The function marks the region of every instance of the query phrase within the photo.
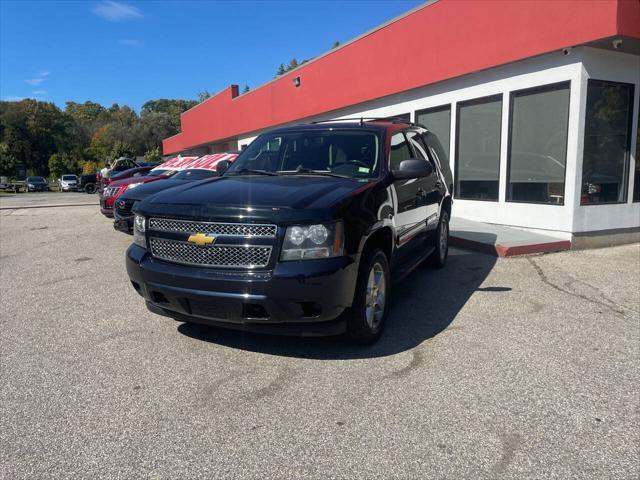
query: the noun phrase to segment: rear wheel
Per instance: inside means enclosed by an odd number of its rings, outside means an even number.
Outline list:
[[[389,288],[390,284],[388,260],[382,250],[374,249],[365,253],[361,261],[353,305],[347,313],[347,334],[350,339],[358,343],[367,344],[375,342],[380,336],[384,328],[388,308]]]
[[[96,192],[96,185],[92,183],[90,183],[85,186],[85,192],[89,194],[92,194]]]
[[[435,250],[430,259],[433,266],[437,268],[444,268],[448,256],[449,236],[449,214],[445,209],[441,214],[438,228],[436,233]]]

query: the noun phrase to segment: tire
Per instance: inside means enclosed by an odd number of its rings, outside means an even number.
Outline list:
[[[431,266],[439,269],[444,267],[448,256],[449,240],[449,214],[445,209],[441,214],[436,234],[435,243],[435,250],[431,256],[430,261]]]
[[[347,335],[350,341],[362,344],[371,344],[378,340],[383,332],[388,310],[390,285],[389,268],[387,257],[381,249],[374,249],[364,253],[361,262],[354,297],[353,306],[346,312],[347,328]],[[378,286],[371,297],[371,286]]]
[[[94,194],[96,191],[96,185],[92,183],[88,183],[90,184],[85,185],[84,189],[87,194]]]

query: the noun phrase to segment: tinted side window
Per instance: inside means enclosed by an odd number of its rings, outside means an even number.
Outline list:
[[[412,154],[404,134],[402,132],[398,132],[391,137],[390,146],[390,166],[391,170],[397,170],[401,162],[411,158]]]
[[[406,135],[415,153],[416,158],[423,159],[430,162],[435,169],[436,166],[433,162],[433,160],[427,152],[426,148],[422,141],[420,133],[415,131],[408,131]]]

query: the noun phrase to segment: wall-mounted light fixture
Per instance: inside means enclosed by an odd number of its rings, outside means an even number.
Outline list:
[[[295,87],[299,87],[301,85],[301,81],[300,76],[297,76],[293,78],[293,83]]]

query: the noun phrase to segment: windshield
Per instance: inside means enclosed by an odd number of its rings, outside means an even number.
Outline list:
[[[174,174],[176,170],[164,169],[153,169],[155,170],[151,170],[148,174],[150,176],[170,176]]]
[[[63,175],[62,178],[62,180],[67,181],[76,180],[77,177],[74,175]]]
[[[274,174],[328,174],[353,178],[376,178],[380,170],[380,144],[378,135],[374,132],[357,130],[327,130],[319,131],[310,130],[306,131],[293,131],[276,134],[264,134],[255,139],[246,150],[242,152],[224,175],[267,172]]]
[[[216,176],[216,172],[212,170],[202,169],[192,169],[188,170],[185,170],[178,173],[174,176],[175,179],[184,180],[199,180],[214,177]]]
[[[27,180],[28,182],[43,183],[45,182],[44,178],[39,176],[35,176],[31,177],[28,177]]]

